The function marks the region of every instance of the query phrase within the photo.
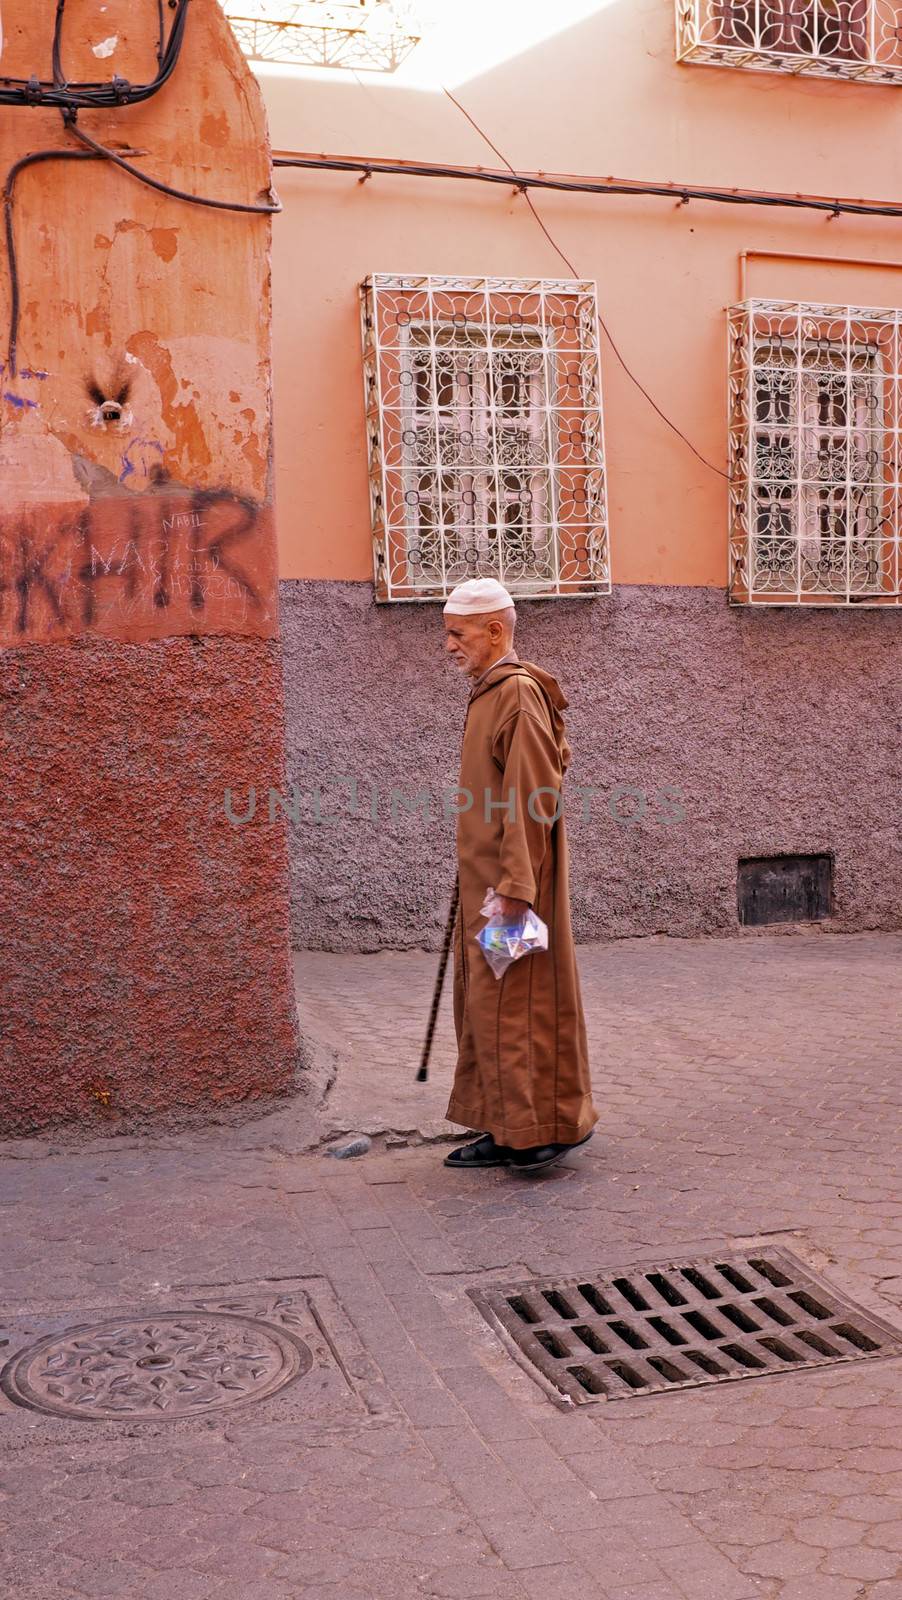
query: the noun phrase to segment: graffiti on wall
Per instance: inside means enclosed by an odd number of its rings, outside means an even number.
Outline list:
[[[36,505],[0,516],[0,644],[12,645],[90,633],[136,641],[172,635],[231,632],[269,636],[276,632],[276,571],[271,508],[227,489],[165,489],[147,494],[101,496],[81,505]]]

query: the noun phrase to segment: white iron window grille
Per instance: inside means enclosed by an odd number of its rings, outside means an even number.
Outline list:
[[[389,72],[394,71],[417,44],[420,36],[409,0],[220,0],[241,49],[251,59],[293,64]]]
[[[900,427],[902,423],[902,314],[899,310],[751,300],[729,310],[729,417],[731,476],[731,599],[736,603],[898,605],[900,601],[900,510]]]
[[[902,82],[902,4],[897,0],[676,0],[678,59],[697,64],[743,68],[747,70],[833,77],[880,83]]]
[[[455,585],[471,577],[494,576],[518,596],[576,597],[610,592],[596,291],[593,282],[375,274],[361,286],[366,415],[377,599],[391,602],[443,599]]]

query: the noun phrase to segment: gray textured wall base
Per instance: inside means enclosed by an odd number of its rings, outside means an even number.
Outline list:
[[[572,895],[576,938],[737,933],[736,873],[739,856],[828,851],[835,855],[836,930],[902,927],[902,784],[902,613],[731,609],[718,589],[619,586],[612,597],[589,602],[526,602],[520,607],[519,652],[557,674],[570,702],[568,727],[575,754],[566,806],[572,853]],[[376,606],[369,584],[286,580],[281,588],[290,791],[277,773],[235,775],[257,789],[254,827],[267,827],[282,795],[292,810],[292,919],[295,945],[315,949],[438,946],[453,878],[453,818],[449,814],[467,686],[444,656],[440,606]],[[239,781],[235,811],[248,807]]]

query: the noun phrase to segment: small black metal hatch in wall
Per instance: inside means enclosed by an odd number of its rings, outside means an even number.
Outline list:
[[[738,868],[738,917],[742,925],[759,925],[818,921],[830,916],[833,908],[833,858],[828,854],[739,859]]]

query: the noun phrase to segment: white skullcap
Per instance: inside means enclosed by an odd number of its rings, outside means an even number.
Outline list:
[[[497,612],[514,606],[513,598],[500,582],[492,578],[468,580],[454,588],[444,607],[444,615],[477,615]]]

